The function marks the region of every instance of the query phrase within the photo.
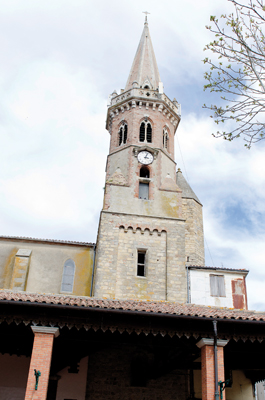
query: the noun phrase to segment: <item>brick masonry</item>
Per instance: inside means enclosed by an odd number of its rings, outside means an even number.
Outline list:
[[[202,400],[215,400],[215,390],[214,367],[214,346],[210,345],[206,345],[201,348],[201,359],[202,381]],[[218,347],[217,357],[218,369],[218,381],[224,381],[224,360],[223,347]],[[225,400],[225,390],[223,393],[223,400]]]
[[[32,327],[33,332],[35,329],[34,336],[34,340],[29,371],[26,391],[25,400],[46,400],[49,378],[51,360],[53,344],[54,337],[58,332],[58,328],[52,328]],[[34,369],[41,372],[41,376],[39,377],[39,381],[37,390],[35,390],[35,386],[36,380],[34,373]]]
[[[189,379],[187,370],[173,370],[163,374],[155,379],[152,378],[152,371],[153,355],[145,350],[140,350],[134,346],[125,345],[121,346],[112,345],[107,350],[103,350],[91,355],[89,359],[86,396],[86,400],[110,400],[116,400],[120,399],[137,400],[141,399],[148,400],[186,400],[188,396]],[[138,371],[143,379],[147,376],[146,385],[133,386],[132,362],[136,359],[142,361],[138,367]]]

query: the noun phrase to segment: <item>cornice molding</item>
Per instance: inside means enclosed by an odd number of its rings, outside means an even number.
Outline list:
[[[58,337],[60,332],[59,333],[59,328],[50,327],[38,326],[31,326],[31,328],[34,334],[37,333],[47,334],[51,334],[55,336],[53,337]]]
[[[207,338],[203,338],[196,344],[198,348],[201,348],[205,346],[214,346],[214,339]],[[217,346],[220,347],[225,347],[229,340],[225,340],[219,339],[217,341]]]

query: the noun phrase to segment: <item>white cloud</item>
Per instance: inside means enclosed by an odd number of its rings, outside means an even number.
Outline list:
[[[182,121],[177,132],[185,166],[176,142],[176,159],[185,174],[187,169],[189,182],[204,205],[204,219],[206,239],[216,265],[251,269],[248,287],[250,306],[265,307],[262,301],[264,274],[263,248],[264,238],[264,144],[258,145],[248,152],[240,142],[229,143],[211,136],[215,129],[212,121],[201,107],[208,95],[203,92],[203,46],[212,39],[204,26],[209,23],[209,16],[228,11],[232,4],[221,0],[153,1],[147,0],[102,2],[79,0],[74,2],[65,0],[49,1],[26,1],[10,0],[1,4],[0,28],[1,53],[3,60],[0,66],[0,135],[2,152],[0,160],[0,212],[1,234],[44,237],[95,242],[99,212],[102,206],[106,159],[109,143],[109,135],[105,128],[106,109],[108,93],[124,87],[142,30],[145,10],[150,11],[149,24],[156,55],[166,93],[184,103]],[[208,255],[207,264],[213,264]]]

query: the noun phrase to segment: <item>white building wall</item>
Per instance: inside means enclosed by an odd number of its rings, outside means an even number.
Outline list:
[[[190,303],[195,304],[212,306],[221,307],[234,308],[233,301],[232,285],[232,281],[239,280],[239,279],[243,280],[245,275],[245,274],[236,273],[228,271],[223,271],[195,269],[189,269],[190,297]],[[210,288],[210,274],[224,276],[225,284],[225,297],[216,297],[211,295]]]

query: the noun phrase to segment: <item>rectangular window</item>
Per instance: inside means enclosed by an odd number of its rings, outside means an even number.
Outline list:
[[[145,268],[146,256],[146,252],[144,251],[138,251],[137,258],[137,276],[141,276],[144,277],[145,275]]]
[[[148,200],[149,198],[149,183],[147,183],[139,182],[139,199],[143,199]]]
[[[222,275],[210,275],[210,290],[211,296],[220,297],[224,297],[226,296],[225,291],[225,287],[224,276]]]

